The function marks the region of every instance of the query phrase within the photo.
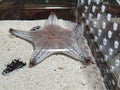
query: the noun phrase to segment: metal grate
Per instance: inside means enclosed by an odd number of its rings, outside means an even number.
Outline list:
[[[92,2],[92,0],[78,0],[76,12],[76,17],[77,22],[82,22],[80,23],[84,25],[84,34],[87,40],[95,59],[98,66],[101,71],[102,75],[104,79],[105,87],[106,85],[107,90],[120,90],[119,83],[117,82],[120,82],[119,80],[120,70],[120,23],[119,21],[120,19],[115,12],[115,14],[112,12],[111,14],[111,6],[108,5],[103,3],[104,2],[100,2],[100,0],[96,0],[96,2]],[[118,8],[120,8],[119,6]]]

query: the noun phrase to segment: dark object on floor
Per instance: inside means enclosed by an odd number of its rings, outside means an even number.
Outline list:
[[[26,65],[26,63],[24,63],[21,61],[18,60],[20,59],[14,59],[11,63],[6,65],[6,69],[4,70],[3,70],[2,74],[5,75],[15,70],[16,69],[22,68],[22,67]]]
[[[37,25],[39,26],[36,26],[29,30],[32,31],[40,30],[41,26]]]

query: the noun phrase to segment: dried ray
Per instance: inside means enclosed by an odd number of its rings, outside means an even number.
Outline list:
[[[88,56],[78,45],[77,39],[78,35],[81,35],[81,33],[75,34],[80,30],[68,30],[63,28],[59,26],[59,23],[56,15],[54,14],[56,13],[51,13],[43,28],[38,29],[34,31],[27,31],[29,32],[24,31],[20,31],[12,29],[10,29],[10,33],[11,33],[16,36],[23,39],[28,41],[32,43],[34,47],[34,51],[29,64],[29,67],[32,67],[41,62],[46,58],[51,55],[54,54],[59,53],[67,55],[75,59],[85,63],[89,58]],[[80,58],[82,57],[83,59]]]

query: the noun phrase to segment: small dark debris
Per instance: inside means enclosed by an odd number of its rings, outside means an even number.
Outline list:
[[[86,60],[85,64],[87,65],[94,64],[94,62],[89,58],[85,58],[85,62]]]
[[[54,71],[56,71],[55,69]]]
[[[63,70],[63,67],[58,67],[59,70]]]
[[[41,28],[41,26],[37,25],[39,26],[36,26],[29,30],[31,31],[35,31]]]
[[[18,60],[20,59],[14,59],[11,63],[6,65],[6,69],[4,71],[3,69],[2,75],[5,75],[15,70],[16,69],[22,68],[22,67],[26,65],[26,63],[24,63],[21,61]]]
[[[88,58],[86,63],[89,65],[89,64],[93,64],[95,63],[91,60],[89,59]]]

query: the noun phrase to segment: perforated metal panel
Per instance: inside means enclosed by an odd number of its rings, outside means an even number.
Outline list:
[[[108,5],[103,3],[104,2],[100,2],[100,0],[94,0],[97,2],[92,2],[92,0],[78,0],[77,8],[76,13],[77,22],[82,22],[80,23],[84,25],[84,34],[87,40],[95,59],[97,64],[100,69],[103,76],[105,85],[108,90],[120,90],[120,83],[119,79],[120,73],[120,19],[115,12],[115,15],[113,11],[111,14],[110,9],[111,11],[111,6]],[[119,8],[120,10],[120,7],[118,7]]]

